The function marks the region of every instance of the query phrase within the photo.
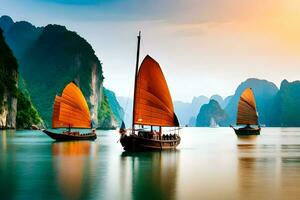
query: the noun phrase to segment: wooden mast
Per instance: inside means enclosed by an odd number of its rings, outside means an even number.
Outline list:
[[[135,94],[136,88],[137,78],[139,63],[139,59],[140,47],[141,31],[139,31],[139,35],[137,37],[138,41],[137,42],[137,51],[136,64],[135,73],[134,86],[134,90],[133,105],[133,113],[132,117],[133,115],[132,122],[132,131],[134,134],[134,128],[135,122],[134,124],[135,114],[135,98],[136,92]]]

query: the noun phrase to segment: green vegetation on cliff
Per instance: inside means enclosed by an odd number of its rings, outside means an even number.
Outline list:
[[[123,109],[119,104],[116,97],[114,92],[109,90],[105,88],[104,89],[104,95],[106,96],[109,103],[109,105],[113,114],[114,114],[116,120],[119,125],[121,124],[122,120],[124,117],[124,111]]]
[[[98,114],[99,124],[102,124],[96,128],[101,128],[105,129],[114,128],[118,125],[115,119],[114,119],[112,111],[108,101],[108,97],[105,95],[103,95],[101,105],[98,109]]]
[[[24,128],[27,129],[31,128],[31,125],[42,125],[42,121],[38,113],[34,107],[32,105],[29,97],[27,97],[20,91],[19,90],[17,100],[18,98],[17,104],[17,108],[16,123],[17,127],[16,128],[20,129]]]
[[[10,47],[13,51],[14,54],[18,60],[27,52],[27,48],[32,46],[40,34],[42,30],[41,28],[37,28],[31,24],[25,21],[21,21],[13,24],[5,33],[6,40]]]
[[[29,95],[24,92],[25,88],[22,80],[19,88],[17,87],[18,75],[18,65],[16,59],[12,53],[10,49],[6,43],[1,29],[0,30],[0,113],[2,113],[4,108],[6,108],[8,112],[6,116],[2,116],[5,118],[6,124],[11,124],[9,128],[30,128],[34,124],[43,124],[37,112],[31,103]],[[4,105],[4,95],[6,95],[6,104],[8,105]],[[16,99],[17,104],[13,103],[12,99]],[[0,126],[6,126],[4,123]]]
[[[0,113],[2,113],[3,109],[3,100],[5,93],[6,95],[16,97],[17,95],[17,84],[18,70],[18,66],[16,58],[14,57],[12,52],[6,43],[4,38],[2,29],[0,27]]]

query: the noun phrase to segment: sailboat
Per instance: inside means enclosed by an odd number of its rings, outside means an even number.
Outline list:
[[[135,76],[134,94],[133,103],[133,115],[132,128],[129,134],[121,134],[120,142],[125,151],[153,150],[174,149],[180,144],[179,128],[179,123],[176,115],[174,112],[173,102],[164,76],[159,64],[151,57],[147,55],[142,62],[138,69],[139,64],[140,34],[138,36],[137,54]],[[176,128],[163,133],[163,127],[171,127]]]
[[[238,103],[238,107],[237,118],[236,124],[240,126],[244,126],[240,128],[235,128],[231,126],[234,130],[237,135],[240,136],[255,135],[259,135],[261,130],[260,126],[258,122],[258,114],[257,112],[255,98],[253,92],[251,88],[246,88],[243,92]]]
[[[78,131],[71,131],[71,128],[91,129],[92,125],[91,116],[89,110],[88,105],[81,91],[75,83],[71,81],[64,89],[61,96],[56,95],[55,99],[54,104],[52,119],[52,128],[67,128],[67,130],[60,133],[55,133],[48,130],[42,130],[50,137],[58,141],[81,140],[96,140],[97,136],[94,128],[90,133],[81,133]]]

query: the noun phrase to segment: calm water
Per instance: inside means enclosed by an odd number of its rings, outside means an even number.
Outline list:
[[[300,199],[300,128],[264,128],[260,136],[244,139],[238,139],[230,128],[186,128],[181,131],[182,141],[177,151],[138,153],[132,154],[124,153],[118,141],[119,137],[116,131],[98,131],[98,139],[94,142],[54,142],[40,131],[0,131],[0,199],[148,199]]]

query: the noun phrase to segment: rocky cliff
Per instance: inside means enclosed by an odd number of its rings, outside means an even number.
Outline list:
[[[18,79],[20,79],[18,73],[18,66],[17,61],[12,52],[6,43],[3,34],[1,27],[0,30],[0,128],[30,128],[34,124],[42,125],[42,121],[34,108],[31,104],[30,98],[24,95],[21,88],[18,88]]]
[[[107,98],[110,107],[114,117],[118,125],[121,124],[122,120],[123,119],[124,119],[125,114],[123,109],[120,105],[114,92],[105,88],[104,89],[104,93]]]
[[[280,89],[276,95],[272,104],[272,112],[270,113],[271,125],[274,126],[292,127],[297,126],[295,127],[300,127],[300,81],[288,82],[287,80],[283,80],[281,83]]]
[[[17,62],[10,49],[6,43],[4,38],[2,29],[0,29],[0,128],[15,128],[16,126],[17,101],[17,92],[18,72],[18,67]]]

